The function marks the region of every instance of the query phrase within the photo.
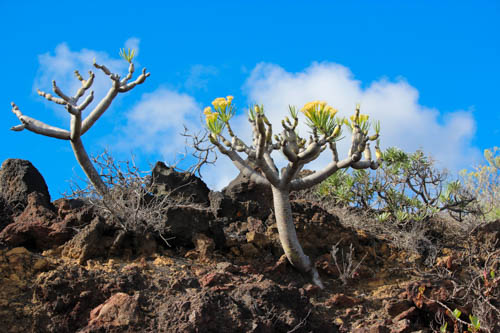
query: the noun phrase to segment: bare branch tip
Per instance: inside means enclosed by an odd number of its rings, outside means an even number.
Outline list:
[[[21,125],[12,126],[10,129],[10,130],[18,132],[24,130],[25,128],[25,124],[19,124]]]

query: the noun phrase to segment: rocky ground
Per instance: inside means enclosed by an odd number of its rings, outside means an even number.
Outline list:
[[[180,185],[195,205],[180,205],[170,208],[166,222],[170,226],[168,245],[155,234],[124,233],[104,219],[95,208],[78,199],[60,199],[52,202],[43,178],[28,160],[6,160],[0,170],[0,332],[375,332],[435,332],[447,322],[447,332],[468,330],[469,315],[479,316],[483,332],[499,332],[500,220],[466,229],[442,219],[427,220],[425,227],[409,229],[383,226],[364,212],[328,207],[321,203],[303,199],[307,195],[295,194],[292,204],[296,226],[303,248],[314,260],[326,287],[321,291],[288,264],[280,247],[268,190],[258,188],[244,179],[237,178],[222,192],[211,192],[203,182],[188,175],[177,173],[161,164],[156,165],[156,181],[164,185],[157,194]],[[455,319],[447,310],[461,310],[460,319]],[[335,264],[331,251],[335,244],[338,249]],[[353,266],[348,267],[350,256]]]

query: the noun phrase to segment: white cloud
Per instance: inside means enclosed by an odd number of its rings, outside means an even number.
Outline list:
[[[201,89],[205,91],[207,90],[208,80],[209,82],[210,77],[217,75],[218,71],[216,67],[212,66],[207,66],[198,64],[191,66],[190,70],[189,75],[185,83],[186,88],[191,89]]]
[[[289,73],[278,65],[262,63],[256,66],[245,84],[244,89],[250,102],[263,104],[269,119],[274,125],[274,132],[281,130],[280,122],[288,112],[288,105],[294,105],[300,108],[307,102],[313,100],[325,100],[331,105],[339,109],[339,116],[350,116],[357,102],[361,104],[362,112],[370,115],[371,119],[380,120],[382,126],[381,147],[396,146],[406,151],[411,152],[421,148],[450,170],[455,171],[471,165],[480,158],[480,151],[471,145],[471,140],[475,131],[475,122],[471,113],[467,111],[459,111],[442,115],[442,122],[438,110],[420,105],[418,101],[418,91],[402,79],[391,81],[384,79],[371,83],[367,88],[362,88],[360,83],[346,67],[332,63],[314,63],[299,73]],[[251,131],[243,120],[244,115],[235,120],[240,124],[235,127],[237,133],[241,133],[248,140]],[[332,158],[326,151],[320,158],[307,166],[314,169],[324,166]],[[339,145],[341,155],[345,156],[350,142],[350,133],[346,130],[346,137]],[[303,121],[299,131],[304,137],[309,130]],[[283,163],[283,158],[279,157],[275,159]]]
[[[178,153],[184,151],[184,138],[179,134],[183,132],[183,125],[187,125],[191,128],[197,127],[193,125],[201,113],[201,109],[195,99],[187,94],[182,94],[162,87],[150,93],[143,94],[141,98],[131,109],[126,115],[127,123],[124,128],[119,129],[118,139],[116,142],[115,147],[121,150],[126,150],[137,149],[144,153],[159,153],[166,159],[170,159]]]
[[[324,100],[338,109],[341,116],[351,116],[356,103],[361,103],[363,113],[369,114],[372,119],[380,120],[382,125],[381,139],[382,147],[396,146],[406,151],[414,151],[421,148],[453,171],[475,164],[482,154],[470,144],[475,131],[475,123],[471,111],[459,111],[446,114],[419,104],[417,90],[402,79],[392,81],[385,79],[378,80],[363,88],[360,81],[356,80],[348,68],[334,63],[314,63],[300,72],[291,73],[277,65],[262,63],[253,69],[243,87],[247,101],[235,101],[238,106],[254,103],[263,104],[269,119],[274,125],[274,132],[280,131],[280,122],[287,113],[289,104],[299,107],[312,100]],[[145,93],[126,115],[126,124],[114,130],[113,149],[124,151],[135,150],[142,154],[161,154],[164,159],[171,160],[185,149],[185,140],[180,134],[185,123],[193,132],[201,128],[199,117],[202,111],[201,105],[191,96],[162,87],[150,93]],[[76,52],[63,43],[57,46],[53,54],[49,53],[39,56],[40,67],[35,86],[46,91],[51,91],[51,80],[55,79],[61,88],[72,95],[81,84],[72,73],[77,68],[83,76],[92,66],[94,58],[115,72],[126,74],[128,64],[117,56],[112,57],[105,53],[86,49]],[[216,167],[208,166],[203,171],[204,179],[211,188],[220,189],[237,175],[238,171],[227,157],[220,154]],[[218,74],[215,68],[193,66],[186,87],[203,88],[206,76]],[[249,144],[251,131],[245,115],[241,114],[233,119],[232,126],[235,132]],[[109,79],[94,69],[97,75],[93,88],[98,101],[110,87]],[[306,167],[313,169],[321,168],[332,159],[326,151],[322,156]],[[346,155],[350,138],[346,129],[346,137],[339,146],[341,157]],[[125,46],[138,50],[139,41],[136,37],[126,41]],[[303,136],[307,136],[308,129],[302,120],[299,130]],[[277,152],[274,157],[281,167],[285,161]],[[66,111],[61,106],[54,106],[63,115]]]
[[[402,79],[391,81],[384,79],[378,80],[363,88],[360,81],[356,80],[348,68],[334,63],[314,63],[299,73],[289,73],[278,65],[262,63],[253,69],[243,88],[248,99],[247,103],[235,100],[238,105],[253,103],[263,104],[268,118],[273,124],[274,132],[281,131],[281,121],[288,112],[288,105],[294,105],[300,108],[307,102],[313,100],[325,100],[331,105],[339,109],[339,116],[349,116],[353,113],[356,102],[361,104],[362,112],[370,115],[371,119],[380,120],[382,128],[381,135],[382,148],[396,146],[410,153],[421,148],[436,159],[440,167],[445,167],[453,172],[476,163],[481,157],[480,151],[470,143],[476,127],[471,111],[458,111],[442,115],[438,110],[419,105],[419,92]],[[221,155],[215,167],[206,167],[204,174],[206,182],[216,189],[220,189],[237,175],[238,171],[226,156]],[[251,131],[245,115],[241,114],[233,119],[232,128],[245,142],[250,143]],[[312,169],[319,169],[331,161],[331,154],[325,151],[319,158],[305,167]],[[346,138],[339,143],[339,154],[346,157],[350,142],[350,132],[346,128],[345,133]],[[279,152],[272,155],[279,167],[284,166],[286,162]],[[303,120],[299,126],[299,132],[306,138],[309,129]]]

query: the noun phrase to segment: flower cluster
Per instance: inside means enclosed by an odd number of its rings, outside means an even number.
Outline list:
[[[354,130],[355,125],[357,125],[363,134],[367,135],[369,128],[370,128],[369,115],[365,114],[359,114],[360,106],[358,103],[356,106],[356,110],[354,115],[350,116],[350,120],[346,118],[344,118],[343,122],[352,130]],[[375,124],[377,135],[378,137],[378,135],[380,128],[378,121]]]
[[[334,131],[336,126],[339,127],[335,120],[335,116],[338,110],[328,105],[323,101],[314,101],[305,104],[301,110],[307,118],[308,125],[312,128],[317,128],[319,132],[327,136],[331,136]]]
[[[351,122],[353,123],[357,123],[359,125],[363,124],[368,121],[369,117],[369,115],[363,114],[359,114],[356,120],[356,115],[354,115],[350,116]]]
[[[234,109],[232,105],[233,96],[227,96],[226,98],[222,97],[217,98],[211,102],[214,108],[213,112],[211,107],[205,107],[204,112],[206,119],[207,126],[210,131],[215,134],[219,134],[223,129],[230,119],[234,114]]]

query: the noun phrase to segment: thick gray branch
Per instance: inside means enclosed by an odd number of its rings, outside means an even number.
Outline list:
[[[49,93],[46,93],[38,89],[37,88],[37,93],[48,100],[53,102],[57,104],[64,105],[68,104],[64,99],[55,97]]]
[[[61,98],[66,102],[68,103],[72,103],[72,99],[62,92],[60,88],[57,85],[55,80],[53,80],[52,83],[52,87],[54,92]]]
[[[359,161],[355,163],[354,163],[350,166],[355,169],[366,169],[371,168],[369,169],[375,170],[377,169],[379,165],[377,161],[363,160],[364,161]]]
[[[99,174],[94,167],[90,159],[87,154],[79,136],[73,140],[71,140],[71,144],[76,158],[78,162],[84,171],[86,175],[98,192],[100,194],[104,197],[106,197],[108,192],[107,188],[101,178]]]
[[[94,123],[98,120],[111,104],[114,98],[119,93],[114,82],[112,89],[111,87],[107,94],[92,111],[85,119],[82,124],[82,135],[86,133]]]
[[[75,103],[77,102],[79,98],[83,96],[86,90],[87,90],[92,86],[95,76],[95,74],[91,71],[89,71],[89,79],[87,80],[83,79],[83,78],[77,70],[75,70],[75,75],[81,82],[82,83],[82,87],[78,89],[78,90],[74,97]]]
[[[303,178],[295,179],[290,183],[290,190],[300,190],[308,188],[318,184],[340,169],[350,167],[355,161],[359,161],[360,157],[361,157],[359,153],[356,153],[351,156],[344,159],[339,162],[332,161],[323,169]]]
[[[15,131],[19,131],[25,128],[35,133],[47,136],[65,140],[70,140],[70,132],[53,126],[48,125],[42,122],[28,116],[23,115],[15,103],[11,103],[12,105],[12,112],[15,113],[19,120],[21,121],[22,125],[20,125],[10,128]]]
[[[230,159],[240,172],[251,180],[258,184],[262,184],[267,186],[271,185],[269,181],[263,176],[256,171],[251,167],[234,151],[226,149],[218,142],[214,139],[212,142],[221,152],[230,158]]]
[[[120,86],[119,91],[120,92],[126,92],[130,90],[136,86],[136,85],[141,84],[146,80],[146,78],[150,76],[150,73],[146,73],[146,68],[144,68],[141,75],[134,81],[127,84],[123,86]]]
[[[94,93],[92,90],[89,95],[86,98],[83,103],[78,106],[77,109],[77,110],[82,111],[93,101],[94,97]]]

